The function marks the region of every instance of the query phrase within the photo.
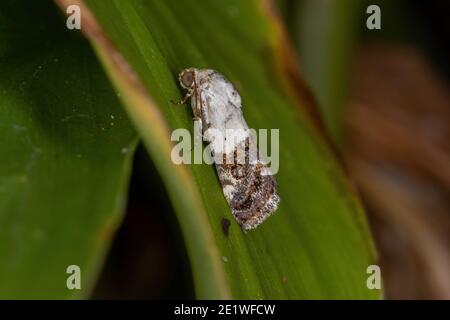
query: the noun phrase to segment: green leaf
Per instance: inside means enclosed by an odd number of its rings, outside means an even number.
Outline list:
[[[340,166],[324,139],[312,124],[305,110],[307,101],[296,102],[289,94],[289,80],[284,71],[290,66],[280,60],[283,42],[279,27],[269,14],[266,2],[233,0],[227,1],[153,1],[133,0],[100,1],[88,0],[88,5],[95,17],[90,16],[88,8],[83,7],[85,33],[89,37],[112,80],[124,92],[123,99],[127,112],[137,128],[165,183],[177,213],[191,262],[196,290],[198,298],[254,298],[258,299],[309,298],[379,298],[381,292],[368,290],[366,268],[375,262],[373,246],[362,209],[356,196],[352,192]],[[251,128],[280,128],[280,170],[277,176],[281,198],[280,209],[256,230],[244,234],[235,222],[227,205],[213,167],[206,165],[175,166],[170,159],[170,132],[175,128],[193,128],[191,109],[173,105],[170,101],[181,98],[182,92],[177,84],[177,75],[182,69],[192,66],[198,68],[212,68],[221,72],[237,86],[243,98],[243,112]],[[221,218],[233,220],[228,238],[221,230]],[[62,7],[73,1],[58,0]],[[135,71],[139,81],[129,69],[128,62]],[[295,90],[307,91],[303,86]]]
[[[122,110],[115,93],[106,77],[88,43],[78,32],[68,30],[57,7],[49,1],[2,0],[0,6],[0,260],[0,299],[57,298],[86,297],[95,281],[114,232],[122,218],[133,151],[137,140],[134,131]],[[68,290],[66,283],[68,276],[66,270],[69,265],[78,265],[81,269],[81,290]]]

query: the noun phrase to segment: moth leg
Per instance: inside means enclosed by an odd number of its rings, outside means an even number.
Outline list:
[[[179,105],[184,104],[186,103],[189,98],[193,95],[194,91],[192,88],[191,90],[189,90],[185,96],[181,100],[177,101],[171,100],[171,103]]]
[[[200,141],[200,143],[201,143],[203,136],[203,123],[202,116],[200,92],[197,89],[197,88],[196,84],[194,79],[194,83],[193,90],[190,92],[193,96],[191,100],[191,104],[194,116],[193,118],[194,122],[194,133],[196,141]]]
[[[196,121],[201,120],[202,116],[202,111],[201,100],[197,93],[194,97],[195,99],[195,104],[193,108],[194,118],[193,117],[194,121]]]
[[[200,112],[199,108],[195,107],[194,110],[194,115],[193,120],[196,121],[201,121],[201,110]]]
[[[201,143],[203,136],[202,130],[203,130],[202,126],[202,122],[201,118],[194,118],[194,128],[195,142],[197,142]]]
[[[193,119],[194,123],[194,133],[197,140],[198,138],[198,141],[202,141],[203,137],[203,122],[201,114],[201,110],[198,107],[198,103],[193,110],[194,115]]]

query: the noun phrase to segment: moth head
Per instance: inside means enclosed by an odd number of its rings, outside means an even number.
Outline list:
[[[193,87],[196,74],[194,68],[190,68],[182,71],[179,75],[179,81],[181,86],[186,89],[189,89]]]

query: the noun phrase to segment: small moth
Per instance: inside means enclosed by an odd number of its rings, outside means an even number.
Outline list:
[[[209,143],[218,176],[225,197],[231,209],[233,215],[244,231],[256,228],[260,224],[277,209],[280,199],[278,194],[276,181],[266,163],[261,159],[254,136],[250,132],[241,109],[241,97],[230,82],[216,70],[189,68],[182,71],[179,76],[179,81],[182,87],[188,91],[182,102],[186,102],[190,98],[193,112],[196,138],[200,137]]]

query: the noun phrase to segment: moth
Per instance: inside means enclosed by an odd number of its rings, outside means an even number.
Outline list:
[[[261,157],[256,145],[256,138],[251,134],[242,112],[241,97],[231,83],[222,75],[214,70],[189,68],[182,71],[179,75],[180,85],[188,91],[182,102],[186,102],[190,97],[194,120],[195,135],[200,135],[203,140],[209,143],[219,180],[225,197],[233,215],[244,231],[255,228],[277,210],[280,199],[277,189],[277,183],[267,164]]]

